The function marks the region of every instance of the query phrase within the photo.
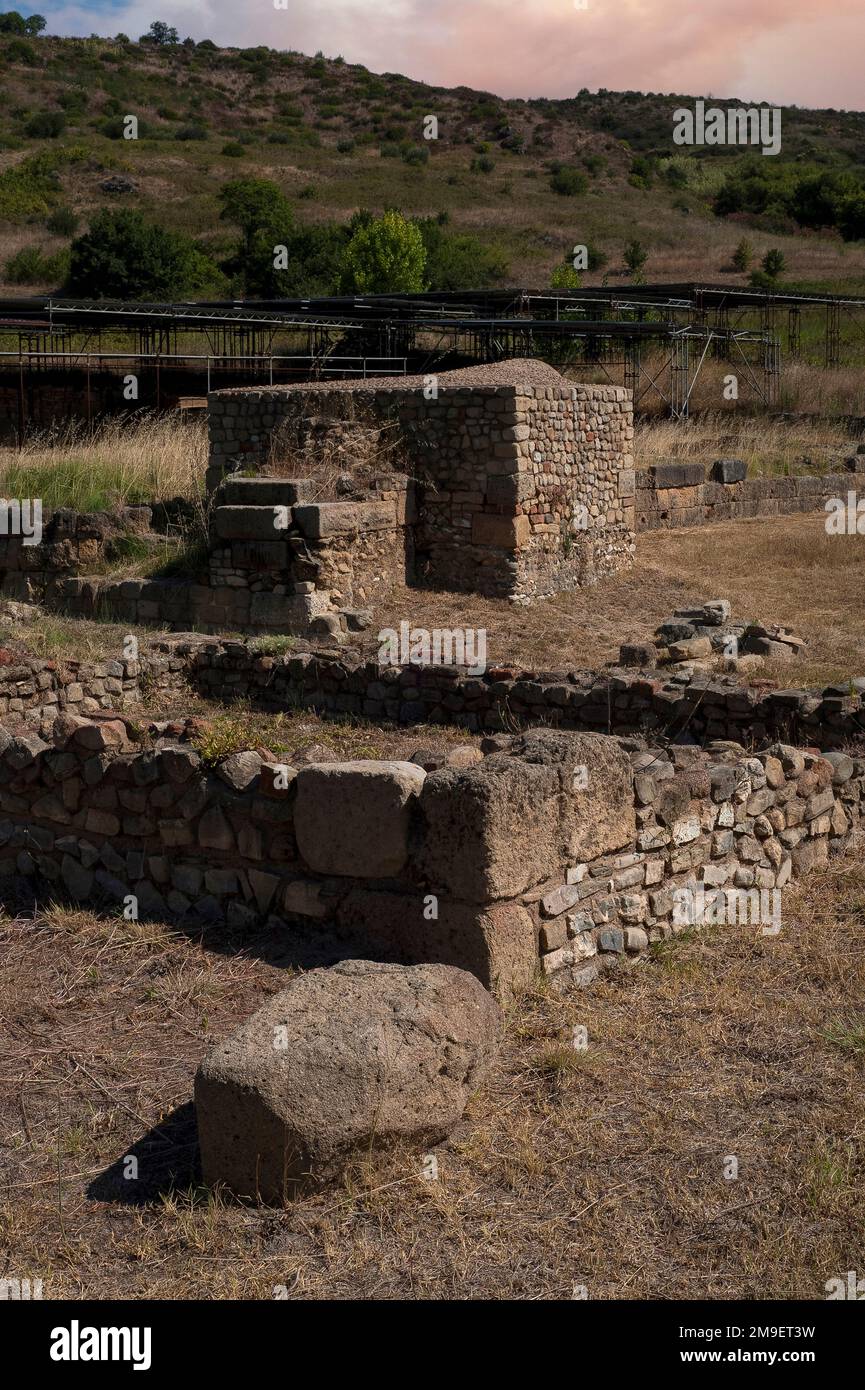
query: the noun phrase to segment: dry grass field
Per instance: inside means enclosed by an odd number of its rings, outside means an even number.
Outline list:
[[[763,669],[759,674],[785,685],[815,685],[865,674],[865,614],[861,599],[865,577],[865,536],[826,536],[823,513],[638,534],[635,568],[592,588],[551,598],[525,609],[471,595],[400,588],[376,609],[376,630],[406,622],[427,629],[461,626],[487,629],[488,662],[557,671],[569,666],[593,668],[616,659],[620,642],[648,639],[656,627],[675,610],[716,596],[730,599],[735,617],[748,621],[757,619],[791,626],[809,641],[801,660]]]
[[[271,1298],[276,1288],[295,1299],[571,1299],[582,1285],[590,1299],[822,1299],[826,1280],[860,1266],[865,1227],[860,1197],[865,1171],[865,872],[854,858],[811,879],[807,890],[786,891],[781,935],[767,939],[751,928],[726,928],[682,936],[584,992],[562,999],[539,990],[511,1010],[502,1064],[450,1140],[437,1149],[439,1180],[422,1177],[422,1154],[404,1151],[358,1164],[341,1185],[277,1211],[242,1205],[199,1186],[190,1099],[194,1069],[209,1044],[279,988],[296,962],[285,940],[185,935],[173,928],[51,908],[0,922],[2,1073],[0,1077],[0,1262],[3,1272],[44,1279],[44,1298]],[[123,1178],[129,1155],[137,1159],[138,1179]],[[587,1050],[573,1048],[578,1027],[587,1029]]]

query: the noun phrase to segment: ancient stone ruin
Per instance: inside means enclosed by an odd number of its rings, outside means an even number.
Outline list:
[[[527,603],[603,580],[630,564],[639,528],[817,507],[839,478],[749,481],[737,461],[721,460],[711,481],[684,464],[659,465],[635,482],[630,401],[620,388],[575,386],[538,364],[514,363],[431,378],[219,392],[210,399],[209,536],[199,573],[183,577],[115,581],[109,573],[118,546],[176,524],[172,507],[128,509],[108,519],[55,512],[38,547],[0,540],[3,594],[25,603],[174,629],[137,639],[137,651],[102,662],[39,659],[18,648],[0,648],[0,883],[8,897],[70,900],[240,934],[264,931],[316,965],[212,1050],[199,1071],[196,1094],[205,1177],[250,1198],[280,1202],[306,1183],[332,1178],[350,1154],[375,1142],[432,1142],[452,1129],[493,1060],[501,1025],[497,1008],[529,988],[573,989],[724,911],[761,908],[812,869],[851,849],[865,811],[864,678],[814,691],[743,679],[756,662],[797,659],[803,639],[771,623],[735,619],[725,598],[673,613],[646,643],[629,643],[604,670],[383,664],[352,642],[388,585],[433,586]],[[144,714],[145,700],[181,704],[192,696],[276,713],[297,709],[400,726],[455,724],[473,738],[442,752],[419,746],[403,759],[284,760],[265,745],[208,755],[196,740],[196,722]],[[287,649],[264,645],[257,634],[300,635]]]

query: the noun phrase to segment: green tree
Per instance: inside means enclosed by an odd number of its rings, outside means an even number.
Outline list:
[[[569,262],[564,261],[553,270],[550,279],[550,287],[556,289],[575,289],[581,287],[581,279],[579,274]]]
[[[743,273],[747,271],[753,262],[754,252],[752,244],[745,238],[742,238],[732,254],[732,265],[738,271]]]
[[[380,218],[355,232],[346,248],[343,260],[341,283],[344,291],[359,293],[416,293],[424,290],[427,255],[420,229],[395,210],[389,210]]]
[[[786,269],[786,261],[782,251],[777,248],[772,248],[767,251],[762,260],[761,265],[764,275],[773,283],[777,281]]]
[[[72,242],[69,281],[71,292],[87,298],[132,298],[163,300],[216,288],[222,280],[213,261],[188,237],[148,222],[138,210],[106,210],[96,213],[87,232]]]
[[[638,240],[634,239],[626,245],[623,255],[625,266],[636,276],[640,274],[648,259],[648,252]]]
[[[153,21],[150,26],[148,33],[141,36],[140,42],[152,44],[158,46],[170,46],[178,44],[179,38],[177,29],[162,21]]]
[[[220,218],[240,228],[243,238],[240,255],[251,258],[256,241],[261,234],[275,234],[278,240],[284,240],[294,227],[294,218],[290,203],[276,184],[271,181],[257,178],[242,178],[225,183],[218,194],[222,207]]]

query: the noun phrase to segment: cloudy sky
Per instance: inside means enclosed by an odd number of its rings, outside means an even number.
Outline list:
[[[815,107],[864,108],[865,0],[145,0],[94,0],[90,3],[18,4],[23,13],[42,12],[53,34],[112,34],[121,31],[136,39],[156,17],[175,25],[181,34],[233,46],[266,45],[342,56],[380,72],[401,72],[436,85],[465,85],[509,96],[569,96],[586,87],[713,95]]]

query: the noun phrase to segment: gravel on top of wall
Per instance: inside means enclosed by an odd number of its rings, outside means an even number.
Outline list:
[[[475,389],[499,386],[548,386],[566,388],[572,384],[554,368],[541,361],[515,358],[506,361],[435,373],[439,387],[451,387],[455,389]],[[358,392],[389,390],[422,389],[428,378],[423,375],[401,375],[340,380],[333,379],[260,388],[262,394],[303,394],[307,392]],[[230,388],[217,393],[221,396],[249,394],[249,388]]]

